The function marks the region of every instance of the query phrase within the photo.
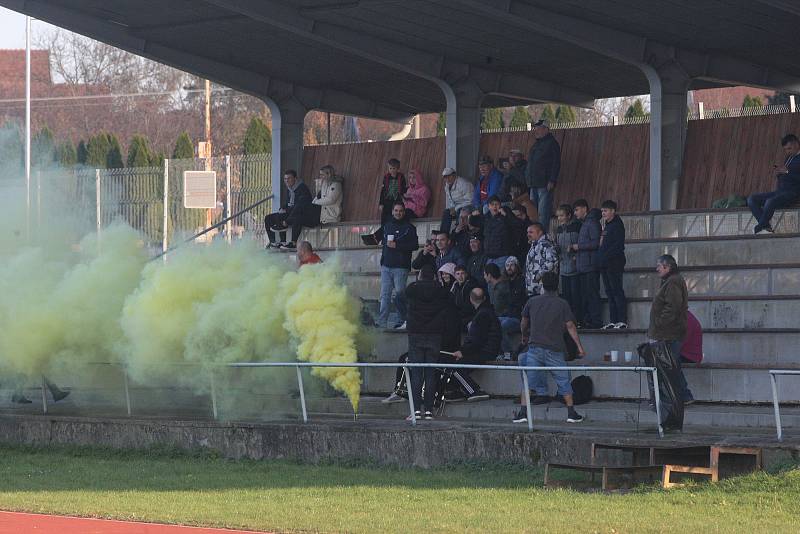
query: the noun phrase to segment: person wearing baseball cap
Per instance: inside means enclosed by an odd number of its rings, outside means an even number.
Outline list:
[[[452,222],[462,208],[468,208],[472,211],[472,184],[465,179],[459,176],[454,168],[450,167],[445,167],[442,172],[446,206],[442,216],[440,227],[440,231],[449,234]]]
[[[533,132],[536,140],[530,150],[525,175],[525,180],[528,187],[531,200],[538,205],[539,219],[546,233],[548,232],[552,213],[553,191],[556,186],[559,174],[561,161],[561,154],[560,145],[550,131],[549,123],[546,119],[541,119],[534,124]]]

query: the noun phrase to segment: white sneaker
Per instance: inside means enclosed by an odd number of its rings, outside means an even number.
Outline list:
[[[405,320],[403,323],[395,327],[395,330],[406,330],[407,328],[407,323]]]
[[[628,327],[627,323],[620,322],[613,325],[614,330],[615,329],[627,329]]]
[[[398,393],[393,392],[386,398],[381,401],[384,404],[397,403],[406,401],[406,399],[397,394]]]
[[[503,355],[503,360],[506,361],[510,361],[512,360],[511,356],[511,352],[505,352]]]
[[[600,329],[604,330],[612,329],[616,328],[616,324],[614,323],[609,323],[607,324]]]

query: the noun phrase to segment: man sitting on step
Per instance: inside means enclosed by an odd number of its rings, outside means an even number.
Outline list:
[[[771,219],[776,209],[787,207],[800,200],[800,140],[793,134],[788,134],[782,138],[781,143],[786,158],[783,165],[773,165],[773,170],[777,179],[777,190],[770,192],[753,194],[748,197],[747,203],[756,221],[754,229],[755,234],[766,232],[772,233]]]

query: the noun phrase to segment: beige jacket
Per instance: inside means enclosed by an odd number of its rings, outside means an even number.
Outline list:
[[[341,177],[335,176],[328,180],[315,179],[315,185],[316,193],[312,203],[321,206],[320,223],[325,224],[339,222],[341,218],[342,186]]]

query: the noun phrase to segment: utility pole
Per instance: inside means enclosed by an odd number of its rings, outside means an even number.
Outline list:
[[[211,157],[212,157],[211,132],[211,82],[207,78],[205,81],[205,170],[210,171],[213,169]],[[210,227],[212,223],[213,213],[213,209],[207,209],[206,218],[206,228]]]

